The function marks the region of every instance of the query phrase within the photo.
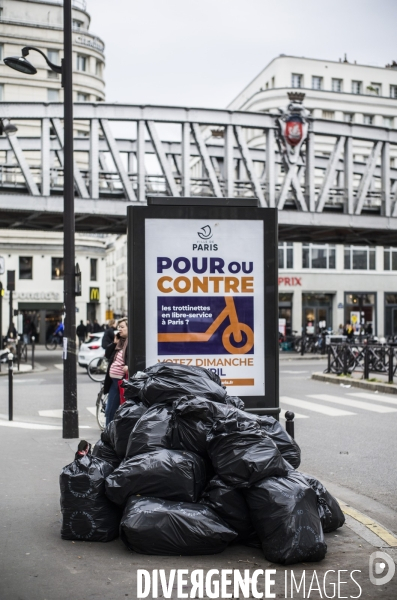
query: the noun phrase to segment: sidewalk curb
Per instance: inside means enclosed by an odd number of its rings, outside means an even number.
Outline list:
[[[46,371],[49,369],[37,363],[35,365],[35,369],[31,369],[26,371],[18,371],[14,364],[13,374],[14,376],[18,375],[34,374]],[[0,372],[0,377],[4,377],[8,376],[8,367],[7,363],[3,363],[2,368],[4,364],[5,370]]]
[[[396,395],[397,393],[397,386],[393,384],[387,384],[379,382],[371,382],[362,380],[358,380],[353,378],[342,378],[336,374],[318,373],[312,373],[311,378],[314,380],[326,382],[336,384],[348,384],[353,387],[384,393]]]

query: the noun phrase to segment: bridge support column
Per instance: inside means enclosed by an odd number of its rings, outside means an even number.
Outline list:
[[[382,214],[387,217],[391,217],[390,194],[390,146],[389,142],[384,142],[382,147],[381,164],[381,176],[382,198]]]
[[[344,177],[345,199],[345,211],[349,214],[354,214],[354,206],[353,183],[353,141],[351,137],[346,137],[344,148]]]
[[[315,182],[314,178],[315,170],[314,138],[313,132],[309,132],[306,142],[306,159],[305,182],[305,196],[306,204],[310,212],[315,212],[316,208],[315,187]]]
[[[276,206],[275,201],[275,186],[276,182],[275,159],[275,138],[273,129],[268,129],[266,133],[266,191],[268,206],[272,208]]]

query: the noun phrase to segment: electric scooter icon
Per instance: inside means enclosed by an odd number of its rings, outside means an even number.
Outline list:
[[[254,332],[249,326],[239,321],[233,297],[225,297],[226,306],[205,332],[201,333],[158,333],[158,342],[208,342],[221,325],[225,319],[229,318],[230,323],[225,329],[222,335],[222,342],[226,351],[232,354],[245,354],[251,350],[254,344]],[[246,337],[246,342],[241,346],[236,346],[232,343],[240,344],[243,340],[243,333]]]

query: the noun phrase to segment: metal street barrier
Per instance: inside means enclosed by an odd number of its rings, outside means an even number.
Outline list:
[[[370,373],[382,373],[388,376],[388,382],[392,384],[396,374],[397,368],[397,349],[396,345],[390,344],[367,344],[343,343],[341,344],[330,344],[327,346],[328,358],[328,363],[325,372],[327,373],[348,375],[354,372],[363,372],[363,379],[369,379]]]

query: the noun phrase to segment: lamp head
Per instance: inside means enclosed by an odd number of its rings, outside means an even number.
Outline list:
[[[4,119],[0,119],[0,136],[4,133],[8,135],[12,135],[16,133],[18,130],[18,128],[10,122],[8,118],[2,118]]]
[[[37,69],[24,57],[18,57],[12,56],[14,57],[8,57],[4,58],[4,63],[11,68],[17,71],[21,72],[25,74],[33,75],[37,73]]]

